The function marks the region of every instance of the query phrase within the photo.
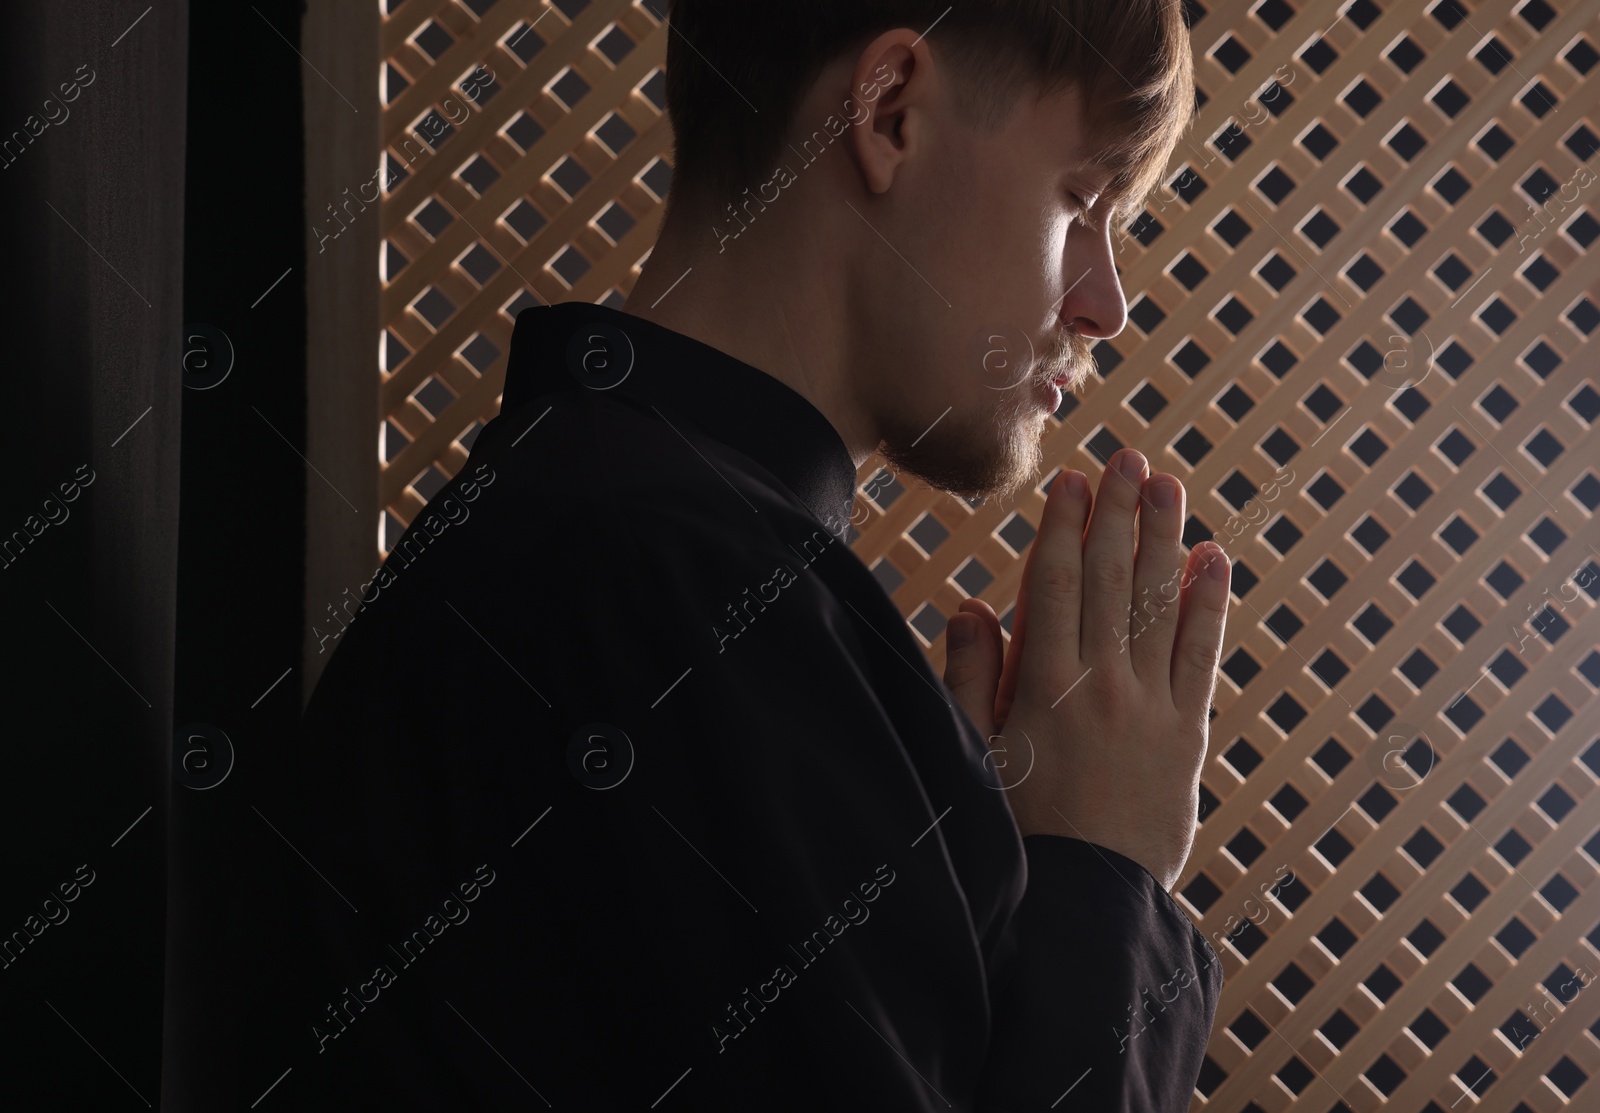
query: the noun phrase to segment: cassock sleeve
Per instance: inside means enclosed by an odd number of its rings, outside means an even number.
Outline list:
[[[1127,1113],[1183,1113],[1190,1107],[1222,984],[1221,966],[1208,942],[1146,868],[1113,851],[1073,838],[1034,834],[1024,839],[1028,869],[1027,889],[1012,921],[1014,952],[1004,987],[996,996],[994,1025],[979,1104],[982,1113],[1012,1113],[1059,1108]]]

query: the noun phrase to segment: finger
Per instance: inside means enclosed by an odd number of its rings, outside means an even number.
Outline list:
[[[969,598],[947,622],[944,680],[958,703],[985,737],[994,733],[995,696],[1000,675],[1003,652],[998,619],[989,605]]]
[[[1008,637],[997,614],[989,603],[980,599],[967,599],[960,605],[959,610],[980,617],[988,628],[994,644],[999,647],[1000,669],[999,679],[1003,679],[1004,661],[1008,644]],[[994,728],[997,732],[1003,724],[1005,718],[998,713],[998,681],[995,696],[990,705],[994,710]]]
[[[1080,674],[1080,632],[1082,619],[1083,535],[1091,504],[1086,476],[1079,472],[1065,469],[1051,485],[1041,519],[1039,534],[1033,540],[1019,593],[1011,646],[996,706],[1002,719],[1008,713],[1024,673],[1030,670],[1049,687],[1065,676]]]
[[[1133,671],[1123,643],[1129,631],[1129,611],[1133,601],[1134,533],[1135,519],[1141,503],[1146,467],[1145,457],[1134,449],[1123,449],[1113,456],[1102,476],[1083,548],[1083,661],[1087,665]]]
[[[996,719],[997,729],[1006,722],[1014,700],[1019,668],[1026,638],[1029,586],[1036,556],[1044,546],[1031,544],[1028,551],[1013,613],[1011,638],[1007,651],[996,700]],[[1091,513],[1093,499],[1086,475],[1074,469],[1063,469],[1056,478],[1066,477],[1071,487],[1063,493],[1070,495],[1080,491],[1083,498],[1083,506],[1076,527],[1081,552],[1083,528]],[[1054,478],[1046,489],[1047,496],[1057,483]]]
[[[1174,707],[1190,722],[1206,724],[1214,690],[1229,603],[1230,564],[1221,546],[1209,541],[1196,546],[1189,556],[1185,572],[1178,631],[1171,666],[1171,682]]]
[[[1014,697],[1019,662],[1025,638],[1026,626],[1026,605],[1030,575],[1035,556],[1041,546],[1030,544],[1025,559],[1017,596],[1012,609],[1013,618],[1011,636],[1005,657],[997,693],[996,708],[996,725],[1004,724]],[[1052,489],[1055,481],[1046,490]]]
[[[1171,473],[1154,473],[1145,483],[1139,511],[1138,542],[1133,585],[1133,611],[1126,644],[1135,675],[1164,696],[1171,677],[1172,649],[1178,622],[1181,578],[1185,561],[1181,540],[1186,494],[1182,485]]]
[[[976,598],[970,598],[963,601],[957,611],[977,615],[989,629],[995,645],[1000,648],[1002,656],[1008,643],[1006,634],[994,609],[987,601]]]

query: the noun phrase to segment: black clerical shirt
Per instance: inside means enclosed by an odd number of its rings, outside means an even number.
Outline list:
[[[283,983],[284,1008],[303,1020],[273,1052],[289,1071],[257,1108],[670,1110],[1183,1111],[1189,1107],[1222,980],[1209,944],[1148,872],[1127,858],[1074,838],[1018,835],[984,739],[930,667],[895,604],[846,542],[857,477],[843,442],[823,415],[784,383],[709,346],[618,310],[569,302],[521,312],[515,326],[501,414],[482,430],[463,469],[418,516],[341,630],[291,758],[303,796],[282,833],[313,868],[300,962]]]

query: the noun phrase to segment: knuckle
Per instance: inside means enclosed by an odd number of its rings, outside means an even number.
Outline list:
[[[1200,605],[1199,614],[1204,615],[1201,628],[1211,632],[1205,640],[1218,643],[1217,649],[1223,640],[1230,608],[1229,594],[1220,592]]]
[[[976,678],[978,670],[977,665],[970,661],[959,662],[952,660],[946,663],[943,680],[947,686],[953,690],[961,688]]]
[[[1131,590],[1132,569],[1129,564],[1113,558],[1101,557],[1088,562],[1084,577],[1095,590],[1109,593],[1126,594]]]
[[[1145,587],[1138,594],[1133,606],[1133,624],[1136,632],[1153,627],[1160,627],[1174,624],[1176,619],[1174,602],[1162,597],[1158,591]]]
[[[1220,656],[1218,646],[1208,638],[1185,643],[1182,652],[1186,664],[1203,675],[1209,675],[1218,667]]]
[[[1130,696],[1127,684],[1117,670],[1109,668],[1097,668],[1085,679],[1084,684],[1089,690],[1087,694],[1097,707],[1103,710],[1110,709],[1120,709],[1128,703]]]
[[[1054,562],[1037,570],[1037,582],[1029,588],[1038,592],[1040,596],[1054,603],[1076,601],[1080,596],[1083,584],[1083,574],[1075,562]]]

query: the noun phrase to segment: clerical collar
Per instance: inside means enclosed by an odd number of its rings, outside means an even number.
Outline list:
[[[705,343],[624,311],[582,301],[525,308],[516,318],[502,399],[502,412],[509,412],[544,394],[583,387],[619,393],[686,413],[703,432],[745,454],[772,472],[832,531],[842,535],[853,510],[857,471],[834,425],[809,401],[782,381]]]

